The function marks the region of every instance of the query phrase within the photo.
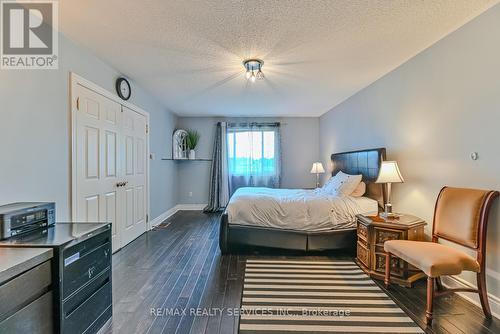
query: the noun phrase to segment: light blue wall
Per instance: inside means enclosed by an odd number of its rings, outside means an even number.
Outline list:
[[[435,200],[441,187],[446,185],[500,190],[500,137],[499,133],[500,115],[500,5],[497,5],[344,102],[322,116],[320,122],[321,160],[326,161],[332,152],[383,146],[387,148],[388,158],[397,160],[406,183],[394,185],[393,202],[396,211],[412,213],[424,218],[429,224],[427,229],[430,234]],[[489,293],[500,297],[500,218],[497,202],[493,209],[488,232],[487,255],[487,272]],[[476,162],[470,159],[471,152],[479,152],[479,158]],[[474,284],[475,275],[463,275],[468,280]]]
[[[315,177],[309,173],[311,166],[319,157],[319,118],[315,117],[307,118],[298,117],[278,118],[229,118],[199,117],[179,117],[177,127],[185,129],[191,128],[200,132],[201,136],[199,146],[196,150],[199,158],[211,158],[216,124],[219,121],[263,121],[270,122],[279,121],[283,124],[281,128],[282,168],[282,188],[303,188],[315,186]],[[210,162],[183,161],[178,163],[178,203],[185,204],[202,204],[207,203],[209,190],[210,170]]]
[[[0,204],[17,201],[56,201],[58,220],[68,220],[70,216],[70,142],[69,73],[72,71],[114,93],[114,84],[119,72],[90,53],[62,36],[59,38],[59,70],[0,70]],[[130,101],[149,112],[151,117],[151,151],[161,155],[170,154],[170,140],[177,118],[150,95],[135,84],[132,77],[132,96]],[[151,162],[151,214],[153,218],[176,204],[176,168],[172,163],[156,160]]]

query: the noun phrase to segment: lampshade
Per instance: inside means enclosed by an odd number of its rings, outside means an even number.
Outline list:
[[[313,163],[310,173],[314,174],[319,173],[324,173],[325,171],[321,162],[317,162]]]
[[[399,169],[396,161],[383,161],[381,167],[376,183],[400,183],[404,182],[404,180]]]

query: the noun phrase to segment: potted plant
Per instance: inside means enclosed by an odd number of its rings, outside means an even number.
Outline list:
[[[193,160],[196,158],[195,149],[198,143],[200,136],[201,135],[197,132],[199,131],[189,129],[188,131],[187,129],[186,143],[187,147],[189,150],[189,159]]]

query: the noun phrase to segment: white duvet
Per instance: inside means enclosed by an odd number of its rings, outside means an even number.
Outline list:
[[[346,196],[329,195],[320,189],[311,190],[291,189],[278,189],[250,187],[246,188],[239,188],[232,196],[226,210],[230,224],[246,225],[294,230],[317,231],[355,227],[355,215],[361,213],[362,209],[354,197]]]

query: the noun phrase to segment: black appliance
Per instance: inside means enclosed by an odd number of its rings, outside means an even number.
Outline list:
[[[55,203],[51,202],[47,203],[39,202],[19,202],[0,206],[0,223],[1,227],[0,234],[0,239],[5,239],[17,235],[28,232],[41,227],[46,227],[55,223]]]
[[[54,253],[52,264],[54,307],[54,321],[56,333],[86,334],[95,333],[112,317],[111,231],[111,224],[89,223],[55,223],[20,234],[0,241],[0,247],[52,248]]]

